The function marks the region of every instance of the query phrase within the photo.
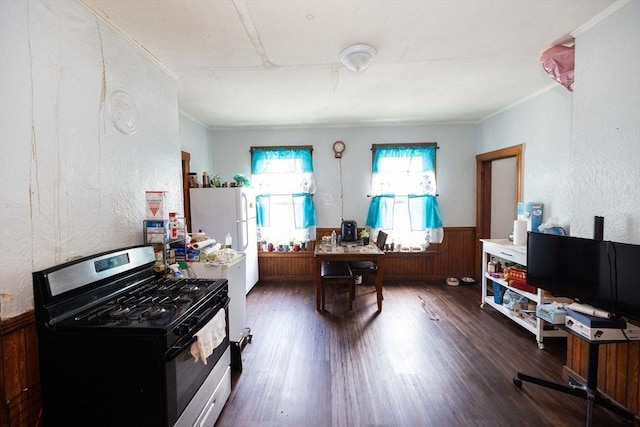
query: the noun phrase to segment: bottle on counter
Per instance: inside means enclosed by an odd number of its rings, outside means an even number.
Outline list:
[[[337,235],[335,230],[333,230],[331,234],[331,247],[334,248],[336,247],[337,243]]]
[[[199,186],[197,179],[197,173],[189,173],[189,187],[192,188],[198,188]]]
[[[225,246],[229,248],[233,247],[232,246],[232,238],[230,234],[231,233],[227,233],[226,237],[225,238]]]

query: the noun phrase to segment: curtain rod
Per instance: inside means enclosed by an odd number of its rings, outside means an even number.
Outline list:
[[[313,146],[311,145],[289,145],[285,146],[252,146],[249,151],[253,153],[254,149],[258,150],[262,149],[266,150],[283,149],[303,149],[305,148],[311,150],[309,151],[313,151]]]

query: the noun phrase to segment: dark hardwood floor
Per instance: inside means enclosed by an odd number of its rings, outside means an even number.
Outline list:
[[[373,286],[359,286],[353,310],[348,310],[348,293],[327,292],[327,313],[317,313],[312,283],[260,283],[247,296],[247,326],[251,327],[253,339],[242,351],[243,373],[234,375],[232,393],[216,425],[220,427],[333,426],[585,426],[586,404],[584,400],[527,383],[520,390],[513,385],[512,378],[517,371],[561,382],[566,348],[565,339],[546,340],[544,350],[539,350],[533,336],[489,307],[480,309],[480,285],[449,287],[444,284],[396,283],[385,285],[382,313],[378,314]],[[620,420],[602,408],[596,408],[594,426],[619,425]]]

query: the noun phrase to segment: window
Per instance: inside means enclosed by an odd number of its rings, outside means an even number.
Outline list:
[[[436,196],[436,183],[435,170],[437,145],[433,143],[418,143],[414,144],[373,145],[372,180],[372,198],[369,209],[366,225],[374,229],[383,230],[404,246],[421,246],[428,242],[441,243],[443,236],[443,227],[439,207]]]
[[[306,242],[316,239],[316,213],[312,195],[315,193],[315,182],[313,173],[312,154],[312,146],[295,146],[293,147],[251,147],[252,171],[252,186],[256,188],[257,194],[256,198],[258,235],[259,240],[266,241],[287,243],[291,241]]]

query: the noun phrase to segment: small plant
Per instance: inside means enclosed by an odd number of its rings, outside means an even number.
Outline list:
[[[361,229],[360,235],[362,242],[363,245],[369,245],[369,233],[367,229],[363,229],[362,231]]]

